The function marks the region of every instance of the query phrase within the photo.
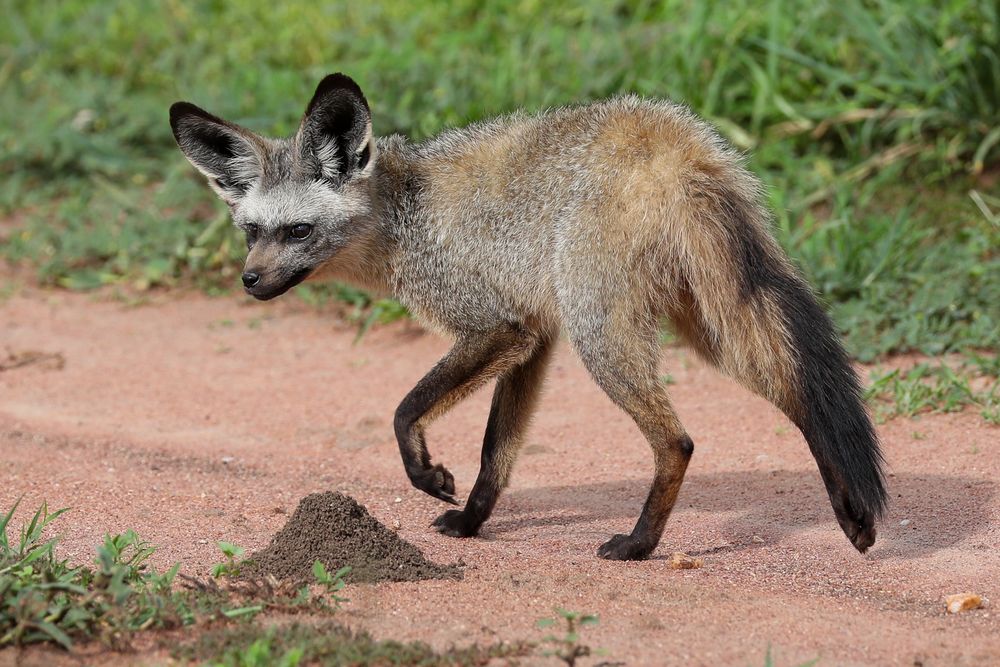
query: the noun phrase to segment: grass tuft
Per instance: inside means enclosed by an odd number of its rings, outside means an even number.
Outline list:
[[[44,503],[21,530],[18,539],[12,542],[8,535],[8,525],[17,509],[18,503],[0,520],[0,647],[50,641],[68,649],[78,639],[97,639],[114,648],[125,648],[132,633],[153,628],[174,628],[193,623],[198,615],[219,606],[220,601],[195,597],[171,590],[180,566],[159,573],[145,562],[155,550],[131,531],[107,537],[98,547],[94,567],[74,567],[56,557],[54,551],[57,540],[42,537],[49,525],[67,510],[50,512]]]
[[[970,406],[978,410],[981,417],[988,423],[1000,426],[1000,382],[995,368],[986,369],[981,365],[977,368],[974,362],[966,361],[955,368],[943,362],[931,363],[919,363],[905,370],[873,371],[867,397],[873,404],[876,418],[883,420],[898,416],[910,417],[929,412],[959,412]],[[996,360],[983,360],[988,364],[994,365]]]
[[[116,650],[128,649],[130,637],[139,631],[173,629],[198,623],[252,618],[264,611],[329,614],[335,611],[346,598],[340,596],[348,569],[329,574],[321,565],[314,570],[316,581],[315,592],[308,585],[295,590],[272,580],[236,580],[221,586],[212,579],[205,581],[182,574],[178,563],[161,574],[147,563],[156,550],[130,530],[118,535],[108,535],[97,549],[93,566],[73,566],[55,556],[56,538],[44,538],[45,532],[66,509],[50,512],[44,503],[12,541],[7,528],[20,503],[0,518],[0,647],[49,642],[69,649],[77,641],[99,641]],[[228,561],[214,574],[223,578],[238,575],[240,549],[233,544],[221,543]]]

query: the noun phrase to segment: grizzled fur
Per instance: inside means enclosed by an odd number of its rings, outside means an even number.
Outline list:
[[[368,103],[354,80],[336,73],[322,80],[296,134],[288,140],[265,139],[184,102],[171,107],[171,123],[179,146],[231,208],[235,224],[248,233],[247,291],[259,299],[272,299],[304,279],[337,278],[398,297],[417,318],[456,339],[454,347],[405,398],[395,413],[395,430],[406,472],[415,487],[456,505],[453,475],[431,460],[423,433],[432,420],[489,379],[498,378],[483,445],[481,470],[464,509],[445,512],[434,524],[443,534],[474,536],[506,484],[557,337],[565,334],[599,386],[635,420],[654,452],[655,474],[648,498],[633,532],[612,537],[597,553],[610,559],[643,559],[656,547],[694,449],[658,378],[658,324],[664,316],[702,357],[776,405],[802,430],[815,457],[839,523],[853,544],[863,552],[875,541],[875,523],[886,504],[879,444],[860,397],[860,385],[825,313],[771,235],[759,185],[738,156],[710,127],[679,105],[631,96],[534,115],[518,114],[448,132],[416,146],[397,136],[374,139]]]

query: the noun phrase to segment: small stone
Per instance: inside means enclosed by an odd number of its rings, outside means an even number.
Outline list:
[[[231,463],[235,460],[235,458],[231,456],[223,456],[221,459],[222,464],[227,465]]]
[[[955,614],[980,608],[983,603],[981,596],[973,593],[962,593],[945,596],[944,600],[948,613]]]
[[[704,563],[703,558],[693,557],[681,552],[674,552],[671,557],[670,566],[673,569],[697,569],[702,567]]]
[[[200,544],[207,544],[207,540],[205,539],[199,539],[198,542]]]
[[[393,521],[392,526],[393,530],[394,530],[398,531],[401,527],[401,522],[397,519]]]
[[[899,525],[904,527],[910,525],[911,521],[910,519],[903,519],[900,523]]]
[[[398,503],[397,504],[402,502],[402,498],[400,497],[395,497],[394,499],[394,503]]]
[[[751,539],[753,543],[761,544],[765,541],[761,536],[757,535],[753,535]]]

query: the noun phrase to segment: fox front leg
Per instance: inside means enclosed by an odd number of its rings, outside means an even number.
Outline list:
[[[500,376],[493,397],[491,409],[484,438],[479,476],[463,510],[447,510],[432,524],[440,533],[455,537],[469,537],[477,534],[480,527],[490,516],[500,494],[507,484],[526,429],[538,398],[553,347],[552,339],[542,339],[526,359]]]
[[[491,378],[518,364],[532,352],[537,345],[537,339],[519,326],[505,326],[491,331],[468,334],[460,337],[449,353],[407,394],[395,412],[394,428],[405,470],[413,486],[439,499],[456,505],[454,477],[442,464],[432,464],[425,440],[425,429],[429,423]]]

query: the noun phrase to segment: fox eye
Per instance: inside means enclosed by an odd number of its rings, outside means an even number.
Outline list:
[[[306,224],[296,224],[289,231],[289,238],[300,240],[307,238],[311,233],[312,229],[312,225]]]
[[[259,233],[259,228],[256,224],[246,225],[246,233],[247,243],[248,247],[252,247],[256,241]]]

